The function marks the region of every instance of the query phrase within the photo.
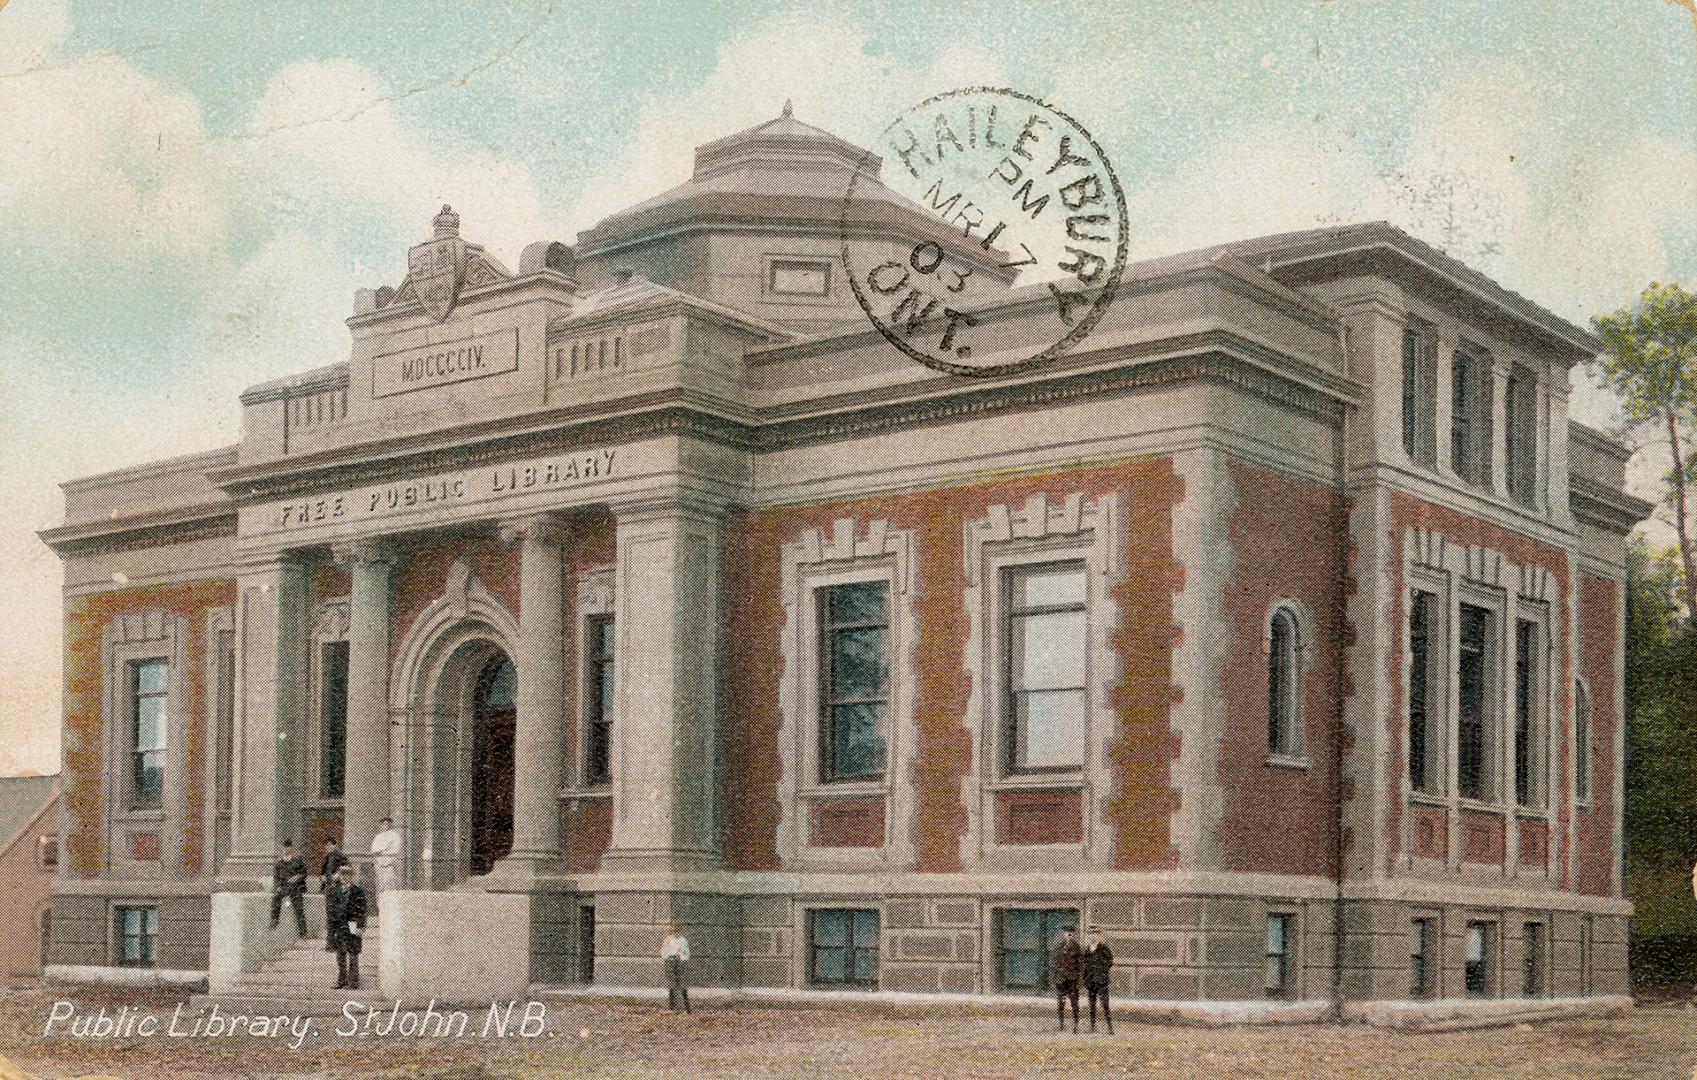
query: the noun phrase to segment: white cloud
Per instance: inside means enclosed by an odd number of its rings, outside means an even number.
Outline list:
[[[0,633],[0,773],[57,768],[61,618],[59,562],[33,535],[62,514],[55,480],[228,443],[239,434],[239,390],[259,380],[336,361],[347,356],[346,316],[357,286],[401,283],[406,245],[429,237],[429,220],[443,201],[460,210],[465,234],[514,266],[524,243],[563,235],[528,169],[491,153],[456,153],[397,114],[381,81],[351,62],[297,63],[276,73],[242,136],[220,140],[209,137],[198,100],[167,88],[115,53],[64,54],[64,7],[30,0],[0,14],[0,131],[0,236],[0,274],[42,320],[0,320],[0,363],[12,377],[14,422],[5,437],[0,477],[13,527],[0,533],[0,605],[9,613]],[[123,390],[89,381],[87,324],[94,312],[113,335],[99,346],[123,369]],[[182,347],[162,356],[123,341],[164,316],[177,321]]]
[[[4,13],[5,31],[0,34],[0,70],[15,73],[0,82],[0,147],[5,147],[6,166],[0,170],[0,221],[13,236],[25,235],[67,260],[84,261],[96,255],[117,263],[211,253],[222,243],[225,227],[224,199],[197,101],[172,92],[114,53],[89,53],[67,58],[56,54],[65,26],[51,16],[56,6],[30,3]]]
[[[929,64],[916,65],[867,51],[870,37],[864,26],[844,16],[815,13],[771,19],[720,47],[714,68],[699,87],[679,97],[653,100],[643,105],[627,154],[608,161],[588,180],[569,217],[574,229],[586,229],[602,218],[686,181],[692,173],[695,146],[778,117],[784,99],[792,100],[796,118],[863,146],[905,110],[934,94],[957,87],[1005,82],[1001,60],[985,51],[960,45],[941,51]]]
[[[1328,147],[1317,142],[1314,133],[1287,124],[1265,128],[1247,137],[1220,142],[1196,158],[1190,167],[1169,179],[1127,193],[1135,256],[1142,258],[1199,248],[1271,233],[1359,221],[1368,205],[1364,197],[1375,179],[1370,163],[1346,147]]]
[[[393,92],[377,75],[349,60],[330,60],[293,63],[275,73],[258,103],[251,124],[228,148],[229,163],[241,186],[278,219],[289,220],[356,249],[374,221],[397,241],[389,280],[370,283],[398,285],[404,269],[404,245],[429,238],[430,219],[443,203],[451,203],[462,218],[462,232],[468,240],[488,246],[513,267],[523,246],[539,239],[562,238],[562,231],[534,176],[522,164],[485,152],[450,151],[401,117],[391,99]]]

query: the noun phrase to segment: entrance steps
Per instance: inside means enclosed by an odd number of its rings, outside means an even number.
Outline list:
[[[239,1011],[251,1014],[284,1012],[325,1016],[339,1015],[345,1002],[358,1001],[374,1006],[382,999],[378,991],[380,960],[379,919],[370,918],[365,929],[365,946],[359,958],[360,990],[335,989],[338,973],[336,953],[326,950],[323,938],[302,937],[256,971],[239,973],[228,991],[194,995],[189,1001],[189,1009],[209,1009],[215,1004],[225,1011]]]

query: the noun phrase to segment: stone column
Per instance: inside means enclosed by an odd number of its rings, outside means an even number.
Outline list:
[[[520,545],[519,638],[513,658],[517,679],[514,745],[514,826],[512,852],[495,869],[494,877],[507,877],[559,868],[561,856],[560,810],[559,795],[564,742],[564,714],[563,553],[566,531],[562,523],[552,515],[541,514],[502,523],[502,540]]]
[[[232,882],[270,881],[272,864],[282,838],[292,837],[299,824],[299,790],[296,747],[306,729],[307,681],[307,574],[304,566],[284,556],[240,569],[238,574],[236,719],[234,724],[232,849],[222,875]]]
[[[717,799],[717,699],[721,507],[685,496],[674,495],[616,506],[615,667],[612,775],[613,822],[610,847],[602,862],[603,870],[664,873],[718,868],[722,862]]]
[[[360,541],[335,550],[336,560],[349,569],[351,581],[349,605],[347,699],[343,836],[345,852],[360,865],[368,865],[371,842],[383,817],[391,815],[390,797],[388,676],[390,663],[389,626],[391,615],[390,574],[394,559],[392,550],[378,541]]]

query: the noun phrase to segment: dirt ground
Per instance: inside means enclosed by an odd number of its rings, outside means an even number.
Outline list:
[[[809,1078],[1248,1077],[1280,1078],[1441,1078],[1445,1080],[1692,1078],[1697,1067],[1697,1009],[1683,1002],[1647,1004],[1614,1018],[1550,1022],[1450,1033],[1406,1034],[1359,1026],[1203,1027],[1118,1023],[1116,1035],[1057,1035],[1046,1020],[965,1011],[914,1015],[835,1008],[702,1007],[689,1017],[652,1006],[596,1001],[548,1002],[546,1034],[527,1038],[515,1033],[506,1038],[476,1037],[485,1015],[472,1014],[469,1037],[428,1039],[335,1034],[339,1017],[323,1017],[297,1050],[291,1036],[78,1038],[42,1032],[57,1000],[90,1012],[127,1006],[166,1027],[181,996],[163,992],[48,989],[0,992],[0,1054],[37,1078],[113,1075],[124,1080],[226,1076],[335,1077],[353,1075],[455,1080],[533,1077],[610,1078],[692,1077]]]

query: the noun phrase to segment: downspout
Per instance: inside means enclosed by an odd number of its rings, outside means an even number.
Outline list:
[[[1344,647],[1351,568],[1349,561],[1350,545],[1348,480],[1350,404],[1345,403],[1340,414],[1337,460],[1337,491],[1343,527],[1338,533],[1340,578],[1335,623],[1337,633],[1334,669],[1334,708],[1332,728],[1332,785],[1334,868],[1334,901],[1333,952],[1330,1021],[1341,1024],[1343,1017],[1343,984],[1345,851],[1344,835],[1343,758],[1345,739],[1345,695],[1347,688],[1347,660]],[[1338,336],[1346,372],[1349,366],[1350,337],[1348,327],[1340,324]]]

